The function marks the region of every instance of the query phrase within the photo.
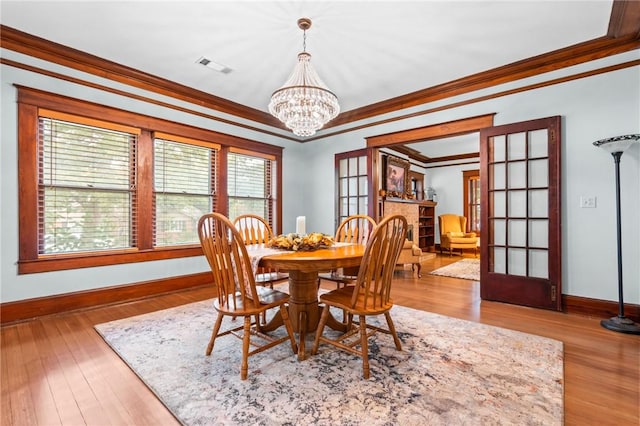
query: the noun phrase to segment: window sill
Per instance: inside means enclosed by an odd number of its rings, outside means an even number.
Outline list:
[[[103,266],[179,258],[185,257],[200,256],[203,254],[200,245],[192,246],[163,248],[151,249],[151,250],[111,252],[97,252],[43,257],[32,260],[22,260],[18,261],[18,274],[26,274],[76,269]]]

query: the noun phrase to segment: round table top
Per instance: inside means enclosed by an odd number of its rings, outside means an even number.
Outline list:
[[[311,272],[360,265],[365,249],[365,245],[336,245],[328,248],[310,251],[283,251],[276,254],[272,254],[262,257],[259,264],[261,266],[289,270],[295,270],[305,272]]]

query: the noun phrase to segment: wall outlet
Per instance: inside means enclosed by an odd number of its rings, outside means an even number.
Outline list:
[[[595,208],[596,206],[597,197],[595,196],[581,196],[580,199],[580,207],[583,208]]]

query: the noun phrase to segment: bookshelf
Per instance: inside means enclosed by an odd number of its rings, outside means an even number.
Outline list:
[[[435,252],[435,210],[437,203],[432,201],[421,201],[418,207],[418,246],[425,252]]]

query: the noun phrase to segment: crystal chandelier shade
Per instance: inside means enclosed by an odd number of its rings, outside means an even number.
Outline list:
[[[269,105],[269,112],[281,121],[298,136],[303,137],[312,136],[329,121],[337,116],[340,111],[337,97],[327,87],[320,78],[310,62],[311,56],[306,50],[306,45],[302,53],[298,54],[298,61],[293,71],[283,86],[273,93]],[[305,18],[298,20],[299,27],[305,31],[310,27],[311,21]]]

